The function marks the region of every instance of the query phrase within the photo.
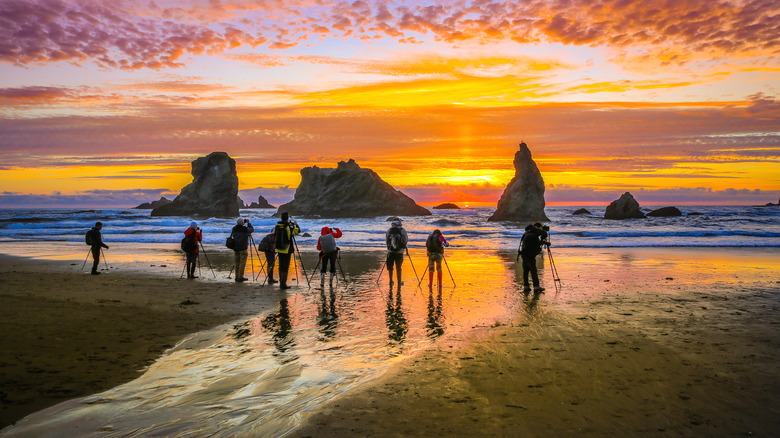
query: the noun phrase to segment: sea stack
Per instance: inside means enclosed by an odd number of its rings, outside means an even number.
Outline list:
[[[152,216],[187,216],[214,217],[235,217],[239,215],[238,180],[236,169],[236,162],[226,152],[214,152],[205,157],[201,157],[192,162],[192,171],[193,181],[182,189],[180,194],[171,202],[153,209],[151,213]]]
[[[543,179],[527,145],[523,142],[519,144],[520,150],[515,154],[514,165],[516,171],[515,175],[506,188],[498,202],[497,209],[493,215],[489,217],[488,221],[523,221],[527,222],[540,221],[550,221],[544,211],[545,203],[544,196],[545,188]]]
[[[430,211],[416,204],[413,200],[384,181],[373,170],[362,168],[351,158],[348,162],[339,162],[336,168],[321,168],[314,166],[305,168],[300,171],[302,178],[292,201],[279,207],[277,213],[287,212],[292,215],[316,216],[328,218],[363,217],[371,217],[392,215],[399,216],[410,216],[431,215]]]
[[[618,219],[616,220],[635,218],[646,218],[645,214],[641,212],[639,204],[629,192],[625,192],[619,199],[612,202],[606,209],[604,218],[607,219]]]
[[[253,202],[246,208],[255,209],[263,209],[274,208],[274,206],[269,203],[268,202],[262,195],[258,195],[258,200],[257,202]]]

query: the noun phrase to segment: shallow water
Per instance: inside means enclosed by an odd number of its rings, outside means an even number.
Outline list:
[[[673,288],[689,284],[706,285],[743,279],[744,284],[775,284],[779,279],[780,251],[774,248],[755,251],[747,249],[695,250],[621,248],[585,250],[556,248],[552,253],[562,281],[554,282],[549,256],[540,260],[541,278],[549,293],[529,298],[518,291],[521,276],[512,252],[448,250],[442,288],[417,288],[416,274],[407,260],[404,271],[405,284],[400,290],[389,287],[386,271],[381,275],[383,251],[345,252],[341,264],[348,282],[339,276],[333,288],[315,281],[312,289],[306,288],[299,260],[299,282],[273,310],[190,336],[165,354],[138,379],[98,395],[69,401],[29,416],[3,432],[2,436],[281,436],[296,427],[302,416],[334,397],[379,376],[395,364],[438,342],[442,348],[455,348],[468,340],[471,327],[508,323],[520,317],[544,317],[545,310],[621,292],[621,288],[638,288],[661,293],[675,293]],[[165,275],[178,275],[182,255],[172,251],[136,247],[132,249],[112,246],[112,269],[149,273],[149,264]],[[231,266],[230,251],[217,251],[210,255],[217,279],[204,270],[202,281],[225,281]],[[52,248],[34,243],[22,247],[5,245],[0,250],[16,249],[39,258],[50,257]],[[77,260],[79,245],[52,251],[64,260]],[[424,274],[424,251],[410,251],[418,275]],[[310,275],[317,255],[305,252],[301,259]],[[246,285],[263,294],[258,283]],[[79,262],[67,267],[77,271]],[[556,293],[555,284],[563,287]]]

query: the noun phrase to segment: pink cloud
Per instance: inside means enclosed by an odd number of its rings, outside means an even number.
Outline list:
[[[125,1],[8,0],[0,3],[0,60],[20,65],[58,61],[81,62],[90,61],[107,68],[129,69],[175,67],[187,62],[185,55],[222,52],[245,45],[287,50],[309,39],[334,38],[372,39],[389,36],[399,42],[418,43],[425,37],[454,42],[465,40],[511,40],[519,42],[545,41],[579,45],[599,45],[620,49],[639,48],[648,50],[648,54],[663,53],[668,62],[684,63],[694,59],[715,59],[723,55],[746,56],[776,56],[780,39],[780,27],[776,23],[780,5],[774,0],[667,1],[660,5],[645,2],[596,0],[592,1],[553,0],[526,2],[492,2],[480,0],[449,2],[386,2],[381,0],[348,2],[276,1],[201,2],[167,1],[165,7],[140,8],[141,3]]]

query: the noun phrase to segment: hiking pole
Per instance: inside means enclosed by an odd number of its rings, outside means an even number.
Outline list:
[[[82,269],[82,272],[85,267],[92,250],[91,251],[91,247],[88,251],[87,256],[86,254],[85,260],[82,266],[81,271]]]
[[[408,248],[405,248],[406,253],[414,272],[417,279],[420,280],[420,278],[417,274],[416,269],[409,253]]]
[[[213,275],[213,278],[216,278],[214,271],[204,247],[203,248],[202,242],[199,242],[201,249],[205,257]]]
[[[442,253],[442,257],[444,261],[453,283],[453,287],[456,287],[456,282],[455,284],[454,278],[450,269],[445,255]]]
[[[296,253],[298,254],[298,258],[301,264],[302,271],[304,278],[306,278],[308,286],[311,287],[310,284],[308,277],[306,273],[304,264],[294,235],[291,235],[291,239]],[[297,279],[297,264],[296,266],[296,281]],[[295,258],[295,256],[292,257]]]

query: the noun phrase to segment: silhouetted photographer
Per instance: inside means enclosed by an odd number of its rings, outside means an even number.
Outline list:
[[[528,292],[532,289],[529,283],[529,273],[533,282],[533,288],[534,292],[541,292],[545,290],[539,283],[536,261],[536,257],[542,253],[542,249],[545,245],[549,247],[548,235],[549,227],[537,222],[535,224],[526,226],[518,251],[518,258],[522,258],[523,268],[523,274],[524,292]]]

